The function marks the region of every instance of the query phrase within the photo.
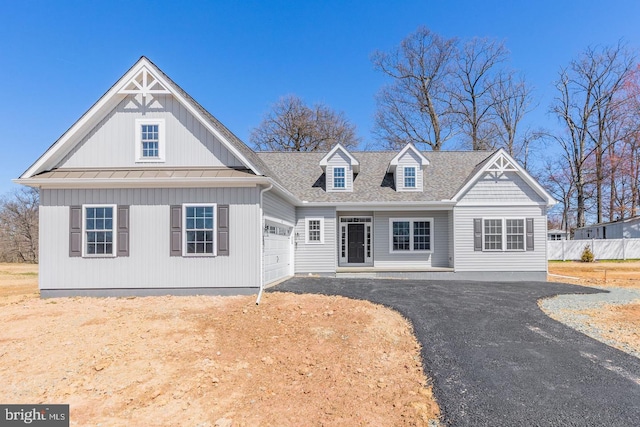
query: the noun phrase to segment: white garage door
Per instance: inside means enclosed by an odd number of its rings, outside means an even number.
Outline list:
[[[291,267],[291,234],[292,228],[284,225],[277,225],[266,223],[264,233],[264,260],[263,262],[265,285],[290,275]]]

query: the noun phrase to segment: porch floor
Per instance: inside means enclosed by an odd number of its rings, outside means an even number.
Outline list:
[[[454,268],[438,267],[377,267],[371,266],[359,267],[349,266],[347,267],[337,267],[336,273],[376,273],[399,272],[455,272]]]

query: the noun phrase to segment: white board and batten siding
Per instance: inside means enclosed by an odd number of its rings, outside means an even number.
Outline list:
[[[327,191],[353,191],[353,170],[350,159],[342,150],[338,150],[327,160],[326,175],[326,187]],[[333,190],[333,167],[345,167],[345,189]]]
[[[337,248],[336,209],[333,207],[297,207],[296,224],[294,231],[295,261],[295,274],[316,273],[335,273],[337,264]],[[324,240],[322,244],[318,243],[311,243],[307,244],[305,241],[306,233],[306,218],[323,218],[324,226]]]
[[[271,191],[266,191],[263,196],[263,212],[266,217],[283,221],[289,224],[294,224],[296,219],[295,206],[285,200],[281,197]]]
[[[156,95],[152,104],[143,111],[140,107],[140,95],[128,95],[103,119],[62,160],[56,167],[61,168],[90,168],[107,167],[116,168],[139,167],[225,167],[243,167],[242,163],[212,134],[176,99],[170,95]],[[136,163],[136,141],[136,119],[164,119],[165,161],[156,163]]]
[[[375,212],[374,219],[374,266],[382,268],[418,268],[449,267],[449,228],[448,211],[404,211],[386,212]],[[432,252],[412,252],[406,251],[394,253],[390,251],[390,218],[429,218],[433,220],[431,225],[432,241]]]
[[[259,261],[260,235],[258,228],[261,220],[258,207],[259,189],[247,188],[142,189],[58,190],[41,190],[40,230],[47,230],[40,233],[40,289],[119,289],[142,288],[255,288],[260,281]],[[113,204],[130,206],[129,257],[101,258],[69,257],[69,206],[83,204]],[[230,255],[213,257],[170,257],[170,206],[184,203],[207,203],[228,204],[230,208],[229,241]]]
[[[546,272],[547,268],[546,251],[547,229],[545,201],[515,172],[506,172],[497,177],[488,173],[466,192],[453,211],[455,234],[454,255],[456,272],[478,271],[511,272]],[[506,218],[524,219],[533,218],[533,237],[534,249],[526,251],[478,251],[474,249],[474,219]]]

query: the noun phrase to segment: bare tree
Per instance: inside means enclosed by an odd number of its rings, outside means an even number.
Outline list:
[[[254,128],[250,135],[250,141],[259,151],[326,151],[338,143],[348,148],[357,147],[361,139],[357,136],[355,126],[348,121],[342,113],[334,111],[323,104],[317,104],[312,107],[307,106],[300,98],[294,95],[288,95],[278,100],[272,107],[271,111],[267,113],[258,127]]]
[[[508,51],[502,42],[484,38],[475,38],[464,44],[459,54],[456,74],[458,82],[457,90],[454,94],[456,101],[455,106],[462,130],[467,137],[473,150],[495,149],[495,110],[497,99],[505,100],[512,96],[503,94],[499,91],[510,87],[502,81],[504,76],[500,71],[499,66],[507,60]]]
[[[602,221],[602,187],[604,182],[603,165],[603,153],[611,142],[606,140],[606,129],[612,118],[613,101],[630,69],[630,58],[624,51],[620,43],[616,46],[599,49],[590,48],[585,51],[578,60],[572,61],[569,67],[561,70],[559,78],[555,85],[559,93],[550,109],[566,128],[566,134],[554,137],[564,151],[564,156],[568,163],[572,174],[576,191],[577,227],[585,226],[586,202],[585,188],[589,183],[586,178],[588,174],[593,174],[596,188],[596,213],[598,222]]]
[[[393,79],[392,84],[383,88],[377,96],[378,110],[375,119],[376,126],[375,133],[384,141],[388,148],[396,148],[410,142],[419,147],[428,147],[433,150],[440,150],[445,142],[454,135],[454,117],[451,103],[452,69],[456,51],[456,40],[444,38],[421,26],[417,31],[406,37],[396,49],[388,53],[378,51],[371,55],[375,68]]]
[[[38,223],[39,193],[37,189],[30,188],[16,191],[9,197],[4,197],[0,202],[0,258],[6,261],[16,262],[38,262]]]
[[[495,129],[495,146],[503,148],[513,157],[518,159],[527,168],[529,150],[532,143],[540,139],[542,132],[538,131],[528,131],[521,135],[518,131],[522,119],[530,110],[532,102],[532,92],[522,77],[518,77],[512,72],[507,72],[497,78],[496,83],[490,87],[490,94],[492,99],[495,118],[494,123]]]
[[[575,223],[575,218],[572,217],[573,212],[575,211],[573,203],[575,188],[571,171],[565,168],[562,160],[557,160],[553,162],[547,162],[544,167],[540,180],[553,197],[561,203],[561,209],[560,228],[566,231],[570,231],[571,226]]]

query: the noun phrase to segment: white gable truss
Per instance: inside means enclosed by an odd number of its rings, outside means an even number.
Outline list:
[[[517,162],[502,148],[492,154],[485,163],[465,184],[456,194],[451,200],[457,203],[465,195],[467,191],[477,183],[484,175],[488,173],[497,178],[499,178],[507,172],[516,172],[545,202],[548,207],[554,206],[557,202],[526,170],[519,166]]]
[[[52,169],[61,159],[74,148],[74,144],[81,140],[81,136],[87,133],[114,108],[125,97],[130,94],[141,94],[145,102],[155,94],[170,94],[176,99],[239,160],[257,175],[262,175],[261,171],[244,156],[232,142],[219,131],[194,103],[185,97],[182,93],[153,63],[143,56],[70,128],[31,166],[22,175],[19,179],[26,179],[45,171]]]

